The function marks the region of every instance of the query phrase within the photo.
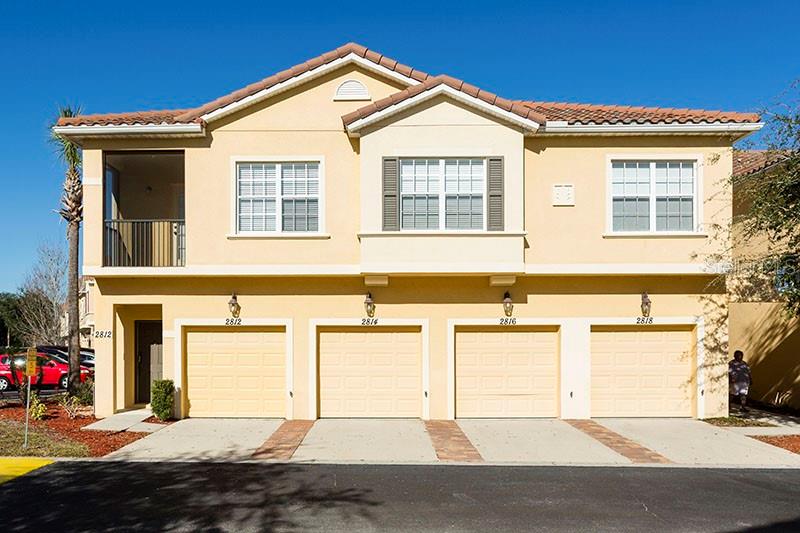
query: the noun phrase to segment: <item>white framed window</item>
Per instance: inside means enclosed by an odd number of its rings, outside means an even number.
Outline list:
[[[698,229],[699,209],[698,200],[699,183],[697,159],[620,159],[610,159],[610,181],[609,232],[617,233],[695,233]]]
[[[235,218],[235,230],[237,234],[282,233],[315,233],[320,231],[321,207],[320,189],[321,175],[319,161],[237,161],[235,165],[235,189],[236,193]]]
[[[485,216],[486,210],[486,160],[482,158],[409,158],[400,160],[400,230],[484,230],[486,226]]]

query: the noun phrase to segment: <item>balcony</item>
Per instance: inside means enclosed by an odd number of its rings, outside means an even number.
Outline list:
[[[184,153],[175,151],[105,152],[103,254],[103,267],[181,267],[186,265],[186,229],[184,215]]]
[[[168,267],[185,266],[185,220],[172,219],[170,220],[106,220],[104,231],[104,266],[147,267]]]

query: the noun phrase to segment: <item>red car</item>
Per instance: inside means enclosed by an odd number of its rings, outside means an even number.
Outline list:
[[[59,388],[66,389],[67,385],[69,366],[64,362],[39,352],[38,356],[40,368],[36,376],[33,377],[32,385],[55,386]],[[6,354],[0,356],[0,392],[6,391],[12,389],[14,385],[9,364],[11,358]],[[23,378],[25,363],[25,355],[18,354],[13,357],[18,379],[20,382]],[[80,378],[82,382],[93,375],[89,368],[81,366],[80,374]],[[38,382],[41,375],[41,383]]]

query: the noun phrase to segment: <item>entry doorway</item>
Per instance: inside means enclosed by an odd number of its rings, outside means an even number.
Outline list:
[[[152,382],[157,379],[161,379],[160,371],[162,364],[162,321],[146,321],[135,321],[135,346],[136,360],[135,383],[135,404],[146,404],[150,402]]]

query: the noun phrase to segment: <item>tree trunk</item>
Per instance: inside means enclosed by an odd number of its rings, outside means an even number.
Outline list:
[[[80,362],[79,311],[78,297],[79,285],[78,273],[79,251],[79,220],[70,220],[68,224],[67,236],[68,240],[68,271],[67,294],[68,330],[69,371],[68,382],[68,393],[74,394],[80,382]]]

